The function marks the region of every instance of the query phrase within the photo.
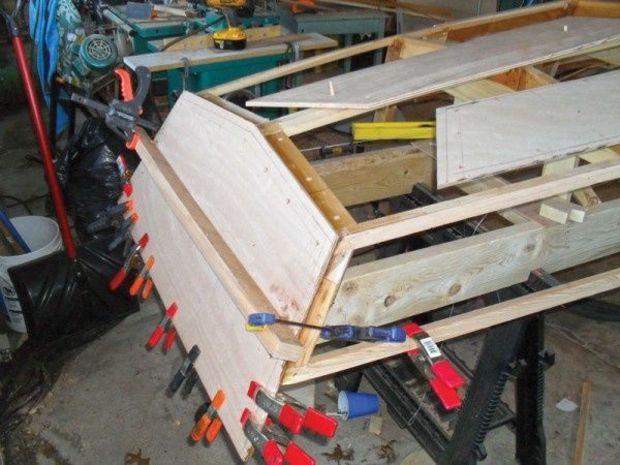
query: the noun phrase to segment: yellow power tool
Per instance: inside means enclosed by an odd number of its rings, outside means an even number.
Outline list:
[[[219,49],[228,50],[240,50],[245,48],[247,43],[247,36],[244,30],[238,23],[237,16],[252,16],[254,8],[254,0],[206,0],[207,6],[221,10],[227,22],[227,28],[217,31],[213,34],[214,46]]]

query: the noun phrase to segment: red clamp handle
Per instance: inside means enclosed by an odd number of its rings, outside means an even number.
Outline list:
[[[275,440],[272,439],[267,441],[262,450],[261,455],[266,464],[267,465],[282,465],[283,463],[284,457]]]
[[[116,291],[121,285],[126,278],[127,276],[127,270],[123,267],[119,269],[119,270],[113,277],[110,281],[109,283],[109,287],[110,291]]]
[[[436,394],[442,405],[446,410],[451,411],[461,407],[462,401],[458,394],[456,390],[451,388],[444,383],[440,378],[433,378],[429,383],[434,393]]]
[[[306,411],[304,418],[303,427],[316,434],[328,438],[333,438],[339,425],[337,420],[310,406]]]
[[[288,445],[283,457],[284,463],[291,465],[316,465],[316,460],[295,443],[291,441]]]
[[[168,331],[164,342],[164,351],[167,352],[173,347],[176,338],[177,332],[173,325]]]
[[[133,192],[133,188],[132,184],[128,183],[125,183],[122,188],[123,192],[127,198],[131,196]]]
[[[123,101],[129,101],[134,99],[134,93],[133,89],[131,76],[128,70],[122,68],[118,68],[113,71],[118,77],[120,82],[121,96]]]
[[[453,366],[446,358],[435,363],[431,367],[431,371],[437,378],[441,379],[444,384],[453,389],[458,389],[464,385],[465,381],[456,370]]]
[[[300,434],[303,429],[304,420],[304,416],[289,404],[285,404],[281,409],[278,419],[279,424],[280,424],[293,434]]]
[[[159,324],[158,324],[148,340],[147,345],[148,348],[154,348],[158,343],[160,341],[165,329],[163,325]]]

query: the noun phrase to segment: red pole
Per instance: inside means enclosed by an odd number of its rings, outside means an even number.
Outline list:
[[[21,75],[25,93],[27,98],[30,111],[30,116],[42,157],[45,176],[51,195],[64,244],[67,255],[71,258],[76,258],[77,254],[76,246],[71,233],[62,193],[57,177],[53,159],[52,149],[47,134],[36,92],[36,88],[27,62],[22,40],[20,36],[12,35],[12,44],[15,52],[17,64]]]

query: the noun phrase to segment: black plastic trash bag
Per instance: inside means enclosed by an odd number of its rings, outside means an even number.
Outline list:
[[[129,170],[133,172],[139,160],[135,152],[126,149],[123,142],[105,125],[103,118],[92,118],[85,121],[80,130],[73,138],[66,150],[61,153],[56,162],[58,177],[62,188],[80,240],[84,242],[101,237],[109,236],[110,230],[104,230],[91,234],[86,231],[87,226],[95,220],[108,208],[116,204],[122,192],[123,181],[117,162],[119,154],[123,154]]]

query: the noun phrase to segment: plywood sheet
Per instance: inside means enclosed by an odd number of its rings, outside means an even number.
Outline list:
[[[148,231],[150,241],[142,256],[154,255],[156,261],[151,273],[164,305],[176,302],[179,308],[174,323],[186,351],[196,344],[202,351],[195,364],[202,384],[212,398],[219,389],[224,389],[226,400],[219,413],[228,434],[239,455],[243,458],[248,456],[250,445],[246,439],[240,426],[239,417],[244,408],[249,408],[255,413],[257,420],[264,420],[264,414],[245,394],[251,380],[256,380],[272,391],[277,391],[284,363],[271,358],[254,333],[245,331],[245,320],[208,264],[167,203],[143,165],[140,165],[131,179],[135,190],[132,197],[140,217],[132,232],[135,240]]]
[[[297,181],[254,124],[186,91],[179,99],[156,137],[156,144],[172,168],[236,256],[275,308],[279,309],[283,316],[298,321],[304,318],[329,259],[337,238],[336,233]]]
[[[318,50],[335,47],[338,42],[317,33],[309,33],[302,36],[293,35],[276,38],[278,43],[274,43],[274,39],[249,43],[247,48],[243,50],[220,50],[212,48],[205,48],[198,50],[188,50],[168,51],[129,56],[124,58],[124,62],[129,68],[134,69],[139,66],[145,66],[153,72],[185,67],[186,60],[193,66],[245,59],[268,55],[272,55],[284,53],[288,50],[290,42],[297,41],[301,51]]]
[[[620,142],[620,71],[614,71],[587,78],[463,104],[437,109],[437,184],[439,188],[568,155],[616,144]]]
[[[300,107],[358,109],[376,109],[469,81],[486,77],[516,67],[540,62],[572,54],[584,49],[592,49],[605,44],[610,45],[620,43],[620,20],[612,19],[577,17],[567,17],[477,38],[439,51],[392,62],[266,96],[246,102],[248,106],[263,107]]]

